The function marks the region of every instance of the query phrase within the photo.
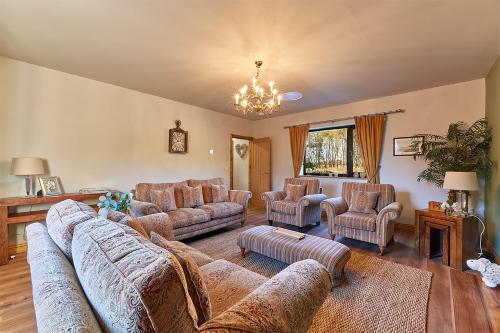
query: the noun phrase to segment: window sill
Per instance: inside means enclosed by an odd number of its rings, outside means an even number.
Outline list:
[[[301,175],[298,177],[311,177],[315,178],[334,179],[343,179],[354,180],[367,181],[367,178],[352,177],[346,176],[342,176],[336,177],[332,176],[314,175]]]

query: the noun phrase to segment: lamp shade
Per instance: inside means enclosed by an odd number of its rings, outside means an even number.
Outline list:
[[[14,175],[24,176],[44,174],[45,172],[42,158],[30,157],[17,157],[12,159],[11,170],[11,174]]]
[[[444,189],[454,190],[469,191],[475,191],[479,190],[479,187],[476,172],[446,172],[444,181],[443,186]]]

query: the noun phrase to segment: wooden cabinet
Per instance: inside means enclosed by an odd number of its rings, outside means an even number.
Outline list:
[[[17,207],[27,206],[31,207],[35,205],[50,205],[67,199],[71,199],[76,201],[93,200],[97,200],[102,193],[80,194],[82,193],[69,193],[58,196],[36,197],[20,197],[0,198],[0,265],[4,265],[8,263],[9,254],[8,251],[8,226],[11,224],[25,223],[44,220],[47,214],[47,209],[37,210],[30,210],[27,212],[18,212]]]
[[[415,210],[415,231],[416,247],[420,256],[428,258],[430,254],[431,238],[431,229],[435,229],[440,230],[443,234],[443,239],[442,243],[443,249],[443,264],[449,263],[452,268],[460,270],[467,269],[466,260],[471,259],[477,259],[479,250],[479,232],[478,221],[471,217],[449,216],[442,212],[423,210]]]

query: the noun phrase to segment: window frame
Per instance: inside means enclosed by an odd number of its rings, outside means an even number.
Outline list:
[[[347,128],[347,150],[346,154],[347,168],[347,174],[338,174],[338,177],[317,173],[307,173],[304,167],[306,160],[306,154],[304,151],[304,157],[302,165],[302,176],[315,176],[332,178],[336,178],[340,177],[345,178],[355,178],[354,175],[353,155],[354,153],[354,134],[355,124],[350,124],[348,125],[343,125],[323,127],[317,128],[309,129],[308,134],[312,132],[316,132],[336,129],[340,129]]]

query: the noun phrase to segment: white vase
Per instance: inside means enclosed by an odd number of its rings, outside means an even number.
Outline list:
[[[109,209],[107,208],[100,208],[98,213],[99,215],[100,216],[104,218],[107,218],[108,212],[109,214]]]

